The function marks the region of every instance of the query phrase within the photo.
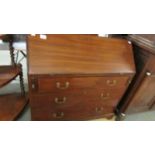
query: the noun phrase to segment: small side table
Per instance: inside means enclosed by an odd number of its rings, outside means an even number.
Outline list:
[[[0,35],[0,40],[1,38],[4,42],[5,41],[9,42],[10,55],[11,59],[11,65],[4,66],[0,66],[0,89],[5,86],[7,85],[16,78],[19,77],[20,85],[21,89],[21,93],[16,93],[6,94],[0,95],[0,121],[9,121],[14,120],[17,118],[24,108],[27,102],[27,100],[24,85],[23,78],[22,65],[20,64],[16,64],[14,56],[14,52],[12,35]]]

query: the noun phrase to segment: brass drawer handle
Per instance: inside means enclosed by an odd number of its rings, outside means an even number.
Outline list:
[[[117,82],[116,80],[107,80],[106,84],[107,82],[107,85],[111,86],[115,86]]]
[[[67,98],[65,97],[64,97],[61,99],[60,100],[57,96],[54,100],[56,102],[54,103],[61,104],[65,103]]]
[[[106,100],[110,98],[110,93],[104,93],[106,94],[102,93],[101,94],[101,99]]]
[[[98,114],[99,113],[103,112],[104,108],[103,110],[103,107],[98,108],[100,107],[96,107],[95,110]]]
[[[63,86],[60,82],[56,82],[56,87],[59,89],[67,89],[69,86],[69,82],[65,82],[65,84]]]
[[[53,117],[59,119],[63,118],[64,116],[64,112],[56,112],[58,113],[53,113]]]
[[[146,72],[147,77],[148,76],[151,76],[151,72]]]
[[[32,84],[32,89],[35,89],[35,84]]]
[[[32,91],[36,91],[38,88],[38,83],[37,79],[33,78],[31,80],[31,87]]]

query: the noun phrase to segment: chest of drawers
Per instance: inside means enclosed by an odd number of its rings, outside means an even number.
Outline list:
[[[118,39],[100,38],[92,35],[47,35],[43,40],[39,35],[33,36],[29,35],[27,39],[28,45],[28,67],[29,87],[29,91],[31,110],[32,120],[86,120],[104,117],[109,118],[113,116],[116,106],[122,97],[126,90],[135,73],[135,69],[132,52],[132,48],[130,43],[124,40]]]

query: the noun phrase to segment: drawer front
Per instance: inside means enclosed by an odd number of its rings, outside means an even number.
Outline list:
[[[72,106],[65,108],[60,107],[58,108],[52,108],[54,107],[48,108],[32,108],[31,111],[32,116],[32,120],[41,120],[39,121],[48,120],[57,120],[55,121],[62,120],[83,120],[96,118],[104,116],[108,114],[112,114],[114,110],[114,108],[110,106],[106,106],[96,105],[98,104],[94,105],[87,106],[80,104]]]
[[[119,89],[115,90],[109,89],[97,89],[96,91],[92,90],[89,90],[75,91],[71,93],[67,92],[59,93],[54,93],[43,95],[45,94],[37,95],[33,95],[30,97],[32,105],[32,107],[41,107],[41,108],[47,107],[51,106],[55,108],[56,107],[67,107],[75,105],[84,105],[88,106],[97,104],[105,106],[116,106],[121,98],[124,92],[124,89]]]
[[[126,76],[113,76],[109,77],[91,77],[73,78],[60,78],[44,77],[40,77],[34,80],[34,79],[30,81],[30,90],[31,92],[40,93],[48,93],[53,92],[51,93],[58,92],[65,92],[63,91],[74,92],[72,91],[77,90],[81,91],[81,89],[93,89],[93,90],[97,88],[98,89],[116,89],[124,87],[127,87],[129,78]]]
[[[54,94],[52,95],[41,95],[37,96],[37,95],[31,97],[30,103],[32,108],[43,109],[48,109],[46,110],[53,108],[65,107],[69,107],[75,105],[80,105],[84,103],[83,98],[77,98],[79,97],[78,95],[74,96],[70,95],[62,95],[62,96],[59,94],[54,95]]]
[[[89,106],[90,104],[94,105],[96,104],[104,106],[111,106],[115,107],[118,103],[122,97],[125,91],[125,88],[121,88],[119,89],[96,89],[98,90],[84,92],[85,94],[84,93],[83,97],[85,104]]]

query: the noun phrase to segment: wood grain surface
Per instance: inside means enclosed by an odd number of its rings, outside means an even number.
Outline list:
[[[57,75],[66,74],[94,74],[115,73],[132,73],[135,68],[133,60],[132,50],[132,46],[125,40],[99,37],[95,36],[69,35],[47,35],[47,39],[40,39],[39,35],[35,36],[28,35],[28,48],[29,54],[28,52],[29,57],[28,62],[29,74],[53,74],[51,75],[59,74]]]
[[[29,35],[27,39],[28,43],[28,64],[29,86],[30,105],[31,105],[32,120],[86,120],[104,117],[110,118],[110,117],[114,116],[114,111],[116,106],[122,97],[135,73],[135,68],[132,50],[132,45],[127,40],[98,37],[97,35],[75,35],[46,35],[40,38],[40,35],[33,36]]]

